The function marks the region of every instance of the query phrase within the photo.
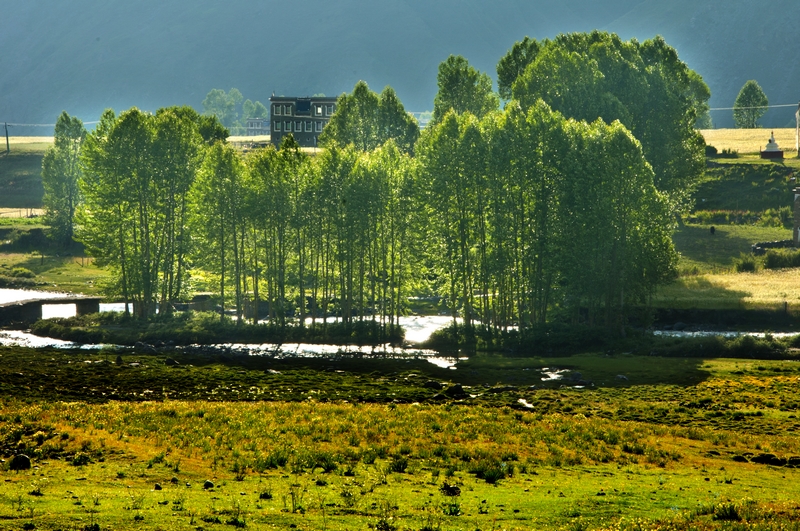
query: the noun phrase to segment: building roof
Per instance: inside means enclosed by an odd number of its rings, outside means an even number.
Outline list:
[[[269,101],[274,102],[276,101],[281,102],[294,102],[298,100],[310,100],[315,102],[334,103],[338,100],[338,97],[317,97],[309,96],[301,97],[293,96],[295,97],[279,96],[271,96]]]

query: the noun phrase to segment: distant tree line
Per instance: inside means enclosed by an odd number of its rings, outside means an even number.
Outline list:
[[[202,103],[204,115],[214,117],[234,135],[245,135],[247,120],[251,118],[269,119],[269,110],[259,101],[254,102],[249,99],[245,100],[240,91],[232,87],[227,93],[221,89],[213,89],[207,94]]]
[[[186,108],[161,109],[153,116],[132,108],[117,116],[109,110],[82,143],[80,189],[83,199],[76,218],[76,238],[115,272],[115,292],[135,305],[144,318],[186,297],[192,272],[204,271],[241,321],[247,305],[264,301],[273,322],[286,327],[289,315],[324,320],[334,314],[346,321],[377,320],[385,327],[395,326],[410,294],[443,295],[452,314],[463,318],[467,329],[527,329],[557,318],[615,326],[623,325],[629,305],[645,303],[657,285],[674,275],[676,255],[671,238],[676,212],[688,205],[686,191],[702,170],[704,141],[692,127],[708,98],[707,88],[662,39],[626,42],[606,32],[518,42],[498,64],[499,95],[493,92],[490,79],[454,55],[440,65],[432,122],[422,134],[390,88],[376,95],[362,81],[339,99],[337,111],[323,133],[321,153],[310,157],[288,135],[279,150],[270,147],[241,154],[228,144],[219,118],[202,116]]]

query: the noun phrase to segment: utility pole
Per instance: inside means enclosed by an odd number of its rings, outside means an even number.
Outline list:
[[[7,149],[7,154],[10,154],[10,148],[8,130],[8,126],[7,122],[4,122],[5,132],[6,141]]]
[[[796,115],[796,149],[798,153],[797,155],[800,159],[800,103],[799,101],[797,110]]]

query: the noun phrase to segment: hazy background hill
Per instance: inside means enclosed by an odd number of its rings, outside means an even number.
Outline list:
[[[87,121],[95,120],[105,107],[121,110],[134,106],[151,110],[167,105],[187,104],[198,108],[209,89],[238,87],[246,98],[266,103],[270,95],[339,95],[363,78],[377,92],[388,84],[393,86],[409,111],[432,110],[438,64],[450,54],[462,54],[475,66],[496,78],[495,64],[513,43],[526,35],[540,39],[564,32],[604,29],[643,40],[661,33],[691,67],[704,76],[712,91],[711,107],[730,107],[744,81],[757,78],[772,104],[795,103],[800,99],[800,71],[794,61],[793,23],[800,13],[800,3],[782,0],[767,4],[753,0],[563,0],[555,3],[536,0],[385,0],[378,2],[355,0],[286,2],[270,1],[148,0],[117,2],[100,0],[32,1],[0,0],[0,120],[15,123],[52,123],[62,109]],[[763,122],[766,127],[784,126],[793,119],[794,109],[771,110]],[[717,127],[732,126],[730,111],[711,113]],[[53,130],[15,128],[11,134],[50,134]]]

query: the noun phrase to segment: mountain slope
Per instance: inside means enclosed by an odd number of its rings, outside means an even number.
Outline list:
[[[800,4],[793,0],[778,0],[768,3],[745,0],[648,0],[636,6],[623,16],[609,24],[608,29],[616,32],[626,39],[636,35],[640,40],[659,33],[679,52],[683,60],[702,75],[712,91],[711,108],[731,108],[739,91],[747,80],[756,79],[767,94],[770,104],[796,104],[800,98],[800,66],[796,62],[794,21],[800,17]],[[766,127],[794,127],[795,107],[769,110],[761,122]],[[733,127],[732,111],[712,111],[712,117],[717,127]]]
[[[207,0],[142,0],[135,2],[109,2],[98,0],[41,3],[0,0],[0,122],[51,123],[62,109],[92,121],[108,106],[120,110],[135,106],[151,110],[168,105],[187,104],[199,109],[206,93],[213,88],[238,87],[246,98],[265,102],[271,94],[341,94],[363,78],[375,91],[392,84],[409,111],[431,110],[438,64],[450,54],[460,54],[494,77],[496,63],[512,44],[526,35],[541,39],[563,32],[608,29],[644,40],[660,32],[710,84],[713,106],[730,106],[744,80],[757,78],[773,103],[797,100],[788,87],[800,77],[794,64],[787,30],[800,9],[788,0],[777,0],[761,19],[751,14],[759,6],[755,1],[693,0],[611,0],[597,3],[587,0],[542,1],[500,0],[491,3],[477,0],[386,0],[379,2],[356,0],[288,2],[232,0],[224,3]],[[774,48],[781,72],[764,59],[762,48],[779,35]],[[12,134],[48,134],[52,129],[26,130],[15,126]],[[785,113],[774,119],[784,125]]]

